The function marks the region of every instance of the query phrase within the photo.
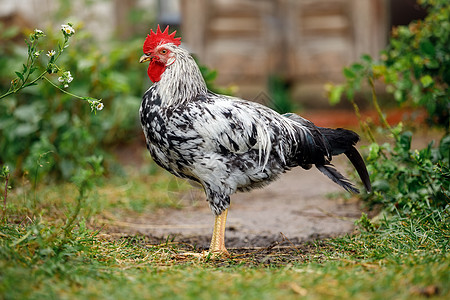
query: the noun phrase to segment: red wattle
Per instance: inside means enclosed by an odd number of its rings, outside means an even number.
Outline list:
[[[148,72],[147,72],[149,77],[152,82],[156,82],[160,81],[162,73],[164,72],[166,67],[162,64],[158,62],[151,62],[149,65]]]

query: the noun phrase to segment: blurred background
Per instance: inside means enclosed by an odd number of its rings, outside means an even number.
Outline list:
[[[268,83],[275,77],[289,90],[292,99],[308,107],[318,108],[328,104],[323,91],[323,83],[342,81],[342,68],[359,59],[362,54],[368,54],[375,58],[386,45],[392,26],[408,24],[411,20],[423,18],[426,12],[413,0],[134,0],[83,0],[79,1],[55,0],[2,0],[0,6],[1,21],[5,27],[36,28],[54,27],[61,21],[70,20],[94,36],[98,48],[104,49],[108,40],[126,41],[134,37],[143,37],[155,24],[168,25],[179,30],[184,46],[190,49],[198,58],[200,63],[218,71],[217,84],[235,87],[235,95],[254,100],[263,92],[269,93]]]
[[[61,38],[60,25],[69,22],[73,24],[76,31],[58,64],[71,71],[74,78],[68,89],[71,93],[103,99],[105,110],[92,117],[88,105],[58,91],[44,82],[0,101],[0,164],[8,164],[17,175],[40,167],[40,174],[53,173],[69,179],[83,159],[93,153],[108,157],[112,148],[122,159],[136,161],[138,149],[145,149],[138,119],[138,111],[142,95],[151,83],[146,74],[146,67],[138,63],[144,39],[152,27],[169,25],[177,30],[184,46],[194,54],[211,89],[256,101],[269,105],[281,112],[302,110],[302,114],[322,126],[345,125],[329,123],[330,116],[338,117],[336,108],[321,117],[311,116],[312,111],[330,108],[324,87],[327,82],[339,83],[344,80],[342,68],[357,60],[363,54],[369,54],[376,58],[380,50],[387,45],[391,28],[425,16],[425,11],[412,0],[168,0],[19,0],[0,0],[0,90],[2,94],[8,90],[11,81],[26,59],[27,49],[24,41],[35,28],[43,30],[46,35],[38,44],[43,53],[55,48]],[[344,123],[351,116],[357,125],[354,113],[343,114]],[[41,54],[41,67],[45,68],[48,58]],[[349,108],[349,102],[342,101],[339,108]],[[131,143],[141,143],[135,147],[123,147]]]

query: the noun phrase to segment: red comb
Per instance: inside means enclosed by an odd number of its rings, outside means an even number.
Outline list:
[[[156,33],[151,30],[150,35],[147,35],[147,37],[144,43],[143,48],[143,52],[145,53],[149,53],[153,49],[156,47],[161,44],[172,43],[178,46],[181,44],[181,38],[175,38],[176,31],[170,34],[168,34],[169,26],[165,28],[164,32],[161,32],[159,24],[156,31]]]

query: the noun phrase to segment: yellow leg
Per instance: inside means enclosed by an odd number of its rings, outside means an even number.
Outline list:
[[[224,242],[225,234],[225,228],[228,209],[227,209],[221,214],[215,217],[214,229],[210,246],[209,251],[204,251],[201,253],[195,253],[189,252],[178,254],[183,257],[190,256],[202,258],[209,257],[216,258],[222,256],[230,256],[225,246],[225,240]]]
[[[228,256],[229,254],[226,248],[225,247],[225,228],[228,209],[227,209],[220,214],[221,215],[215,216],[215,220],[213,233],[209,251],[211,254],[215,254],[224,255]]]

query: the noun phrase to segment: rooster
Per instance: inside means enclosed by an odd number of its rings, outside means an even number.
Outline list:
[[[321,172],[349,192],[358,193],[358,189],[331,164],[332,156],[345,154],[356,169],[367,191],[371,191],[369,176],[362,158],[354,146],[359,140],[359,136],[351,130],[322,128],[295,114],[290,113],[281,115],[271,109],[260,104],[232,97],[216,94],[208,90],[198,66],[187,50],[180,47],[181,38],[175,36],[175,31],[170,34],[168,25],[162,33],[159,24],[155,33],[152,29],[144,42],[140,63],[149,62],[148,75],[153,84],[144,94],[140,110],[140,118],[148,150],[156,163],[176,176],[199,183],[204,189],[208,204],[215,216],[215,222],[209,253],[216,255],[228,255],[224,240],[226,219],[230,201],[230,195],[238,191],[247,191],[265,186],[286,171],[298,166],[309,170],[313,165]]]

